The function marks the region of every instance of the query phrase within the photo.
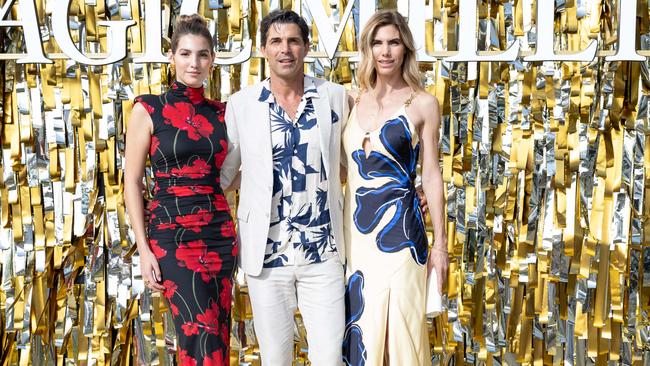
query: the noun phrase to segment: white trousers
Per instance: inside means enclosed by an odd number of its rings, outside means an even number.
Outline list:
[[[342,362],[342,345],[345,323],[344,278],[343,267],[338,256],[323,262],[300,266],[290,266],[274,268],[264,268],[259,276],[246,276],[254,317],[254,326],[260,347],[262,366],[292,366],[294,337],[294,315],[296,307],[300,310],[306,329],[309,348],[308,356],[312,366],[340,366]]]

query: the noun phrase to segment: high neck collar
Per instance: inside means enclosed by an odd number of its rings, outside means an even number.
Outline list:
[[[170,90],[173,95],[181,99],[185,99],[189,101],[194,104],[200,103],[205,100],[204,93],[204,89],[202,86],[197,88],[190,87],[176,80],[172,85]]]

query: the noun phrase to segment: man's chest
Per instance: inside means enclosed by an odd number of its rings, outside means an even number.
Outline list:
[[[269,117],[273,147],[291,147],[299,144],[314,143],[318,143],[318,121],[311,102],[308,101],[299,107],[296,117],[292,118],[278,103],[271,103],[269,110]]]

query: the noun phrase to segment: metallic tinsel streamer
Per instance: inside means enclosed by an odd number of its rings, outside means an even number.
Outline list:
[[[650,130],[650,61],[610,63],[601,58],[589,63],[564,62],[526,63],[521,57],[510,63],[421,63],[426,88],[439,99],[442,109],[440,148],[445,186],[451,270],[443,315],[430,322],[434,365],[451,361],[485,364],[637,365],[650,358],[650,226],[649,222]],[[128,59],[108,66],[86,66],[70,60],[57,60],[51,65],[23,65],[4,60],[0,68],[3,87],[0,168],[0,318],[0,363],[4,365],[87,365],[172,364],[176,347],[172,319],[163,298],[144,289],[122,193],[124,138],[133,97],[142,93],[161,93],[169,82],[166,64],[134,64]],[[555,48],[570,51],[597,38],[605,51],[615,49],[618,1],[577,0],[556,2]],[[238,51],[246,39],[256,40],[258,20],[277,7],[297,9],[313,24],[311,11],[300,1],[211,0],[200,11],[208,20],[220,51]],[[104,1],[72,2],[70,13],[71,35],[83,52],[106,52],[105,32],[95,24],[100,20],[137,20],[129,32],[131,53],[143,52],[145,1],[108,0]],[[524,50],[535,48],[534,0],[485,1],[478,0],[478,45],[480,50],[503,50],[512,42],[519,42]],[[234,299],[231,364],[260,365],[247,288],[237,286]],[[455,49],[458,1],[427,0],[427,50],[435,52]],[[258,57],[239,65],[216,68],[207,89],[213,98],[222,99],[244,86],[264,78],[267,72]],[[306,66],[309,73],[354,87],[356,65],[345,58],[331,60],[315,59]],[[35,3],[43,17],[40,27],[46,52],[59,51],[50,27],[51,0]],[[638,0],[639,46],[650,50],[648,0]],[[3,28],[3,53],[24,52],[19,28]],[[168,39],[181,2],[162,2],[164,48]],[[354,51],[359,26],[358,11],[344,31],[339,51]],[[296,317],[296,365],[306,364],[307,346],[302,318]],[[337,24],[347,2],[329,0],[326,12],[333,24]],[[408,0],[376,2],[382,7],[408,8]],[[313,51],[324,50],[314,41]]]

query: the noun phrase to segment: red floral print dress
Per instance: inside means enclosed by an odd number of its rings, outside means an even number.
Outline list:
[[[147,110],[153,121],[154,130],[150,145],[150,157],[155,179],[154,195],[150,203],[149,244],[160,265],[165,289],[163,295],[168,300],[174,320],[179,346],[179,363],[184,366],[229,365],[229,345],[232,278],[237,252],[236,237],[229,207],[219,184],[219,173],[227,151],[227,137],[224,119],[225,106],[221,103],[204,98],[203,88],[191,88],[177,82],[163,95],[142,95],[134,99]]]

